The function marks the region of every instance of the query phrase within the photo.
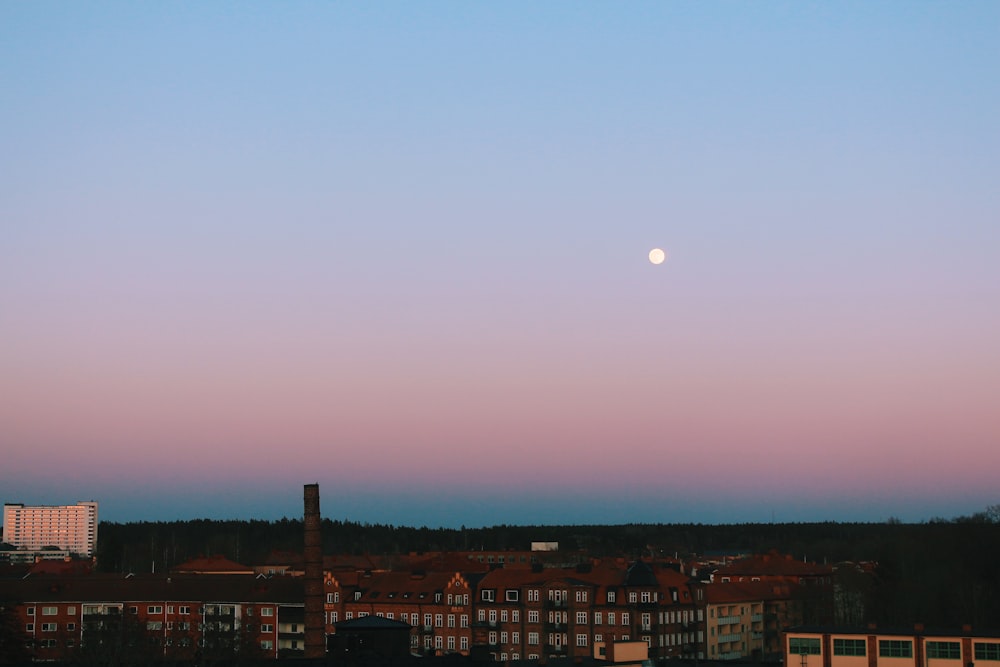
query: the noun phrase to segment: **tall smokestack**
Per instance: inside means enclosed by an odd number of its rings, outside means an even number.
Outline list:
[[[326,652],[325,637],[321,521],[319,494],[319,484],[306,484],[304,488],[304,549],[305,571],[304,579],[305,595],[305,658],[323,658]]]

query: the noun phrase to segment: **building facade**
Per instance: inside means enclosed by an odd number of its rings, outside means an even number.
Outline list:
[[[93,556],[96,546],[98,530],[98,503],[94,501],[82,501],[74,505],[30,506],[18,503],[4,505],[4,541],[21,551],[38,552],[54,547],[75,554],[88,557]]]
[[[868,628],[860,629],[814,627],[796,627],[785,631],[784,648],[784,664],[788,667],[956,667],[1000,665],[1000,632],[975,632],[968,625],[959,630],[930,630],[918,625],[909,630]]]

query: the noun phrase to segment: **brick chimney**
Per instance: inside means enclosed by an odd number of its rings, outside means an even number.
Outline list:
[[[326,646],[324,615],[321,520],[318,484],[306,484],[304,488],[304,560],[305,570],[304,577],[305,599],[304,619],[305,623],[305,658],[321,658],[325,656]]]

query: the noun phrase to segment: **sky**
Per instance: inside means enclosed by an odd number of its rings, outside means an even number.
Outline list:
[[[773,2],[410,2],[0,3],[0,498],[5,502],[58,505],[97,499],[102,520],[117,522],[201,518],[272,519],[302,516],[302,485],[318,483],[325,518],[414,526],[926,520],[970,515],[1000,501],[1000,189],[1000,2]],[[660,266],[646,259],[654,246],[668,253]]]

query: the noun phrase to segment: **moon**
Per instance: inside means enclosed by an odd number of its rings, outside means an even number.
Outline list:
[[[665,261],[666,257],[666,253],[662,249],[658,248],[653,248],[649,253],[648,257],[650,262],[655,265],[661,264]]]

